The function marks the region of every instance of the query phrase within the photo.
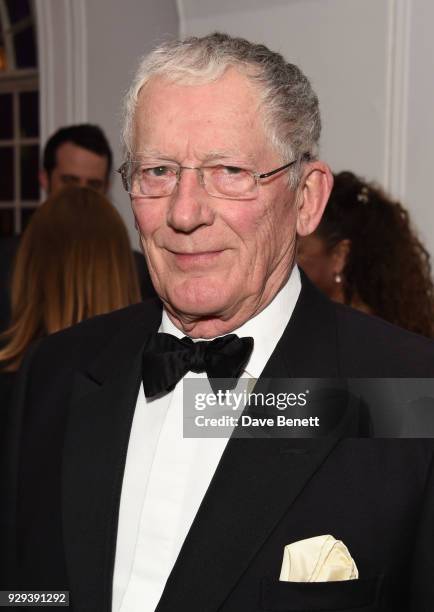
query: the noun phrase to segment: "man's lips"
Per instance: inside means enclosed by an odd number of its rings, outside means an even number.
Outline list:
[[[168,251],[172,254],[179,268],[184,269],[188,269],[192,267],[204,267],[215,263],[224,250],[215,250],[195,252],[194,253],[173,251]]]

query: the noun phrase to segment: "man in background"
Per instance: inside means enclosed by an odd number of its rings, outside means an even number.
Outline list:
[[[80,124],[61,128],[50,137],[46,144],[43,154],[43,167],[40,173],[40,185],[48,195],[55,193],[64,187],[74,185],[91,188],[106,195],[109,185],[110,173],[112,169],[112,152],[106,137],[102,130],[98,126],[90,124]]]
[[[90,124],[79,124],[60,128],[48,140],[44,149],[42,158],[43,162],[39,177],[41,186],[48,196],[54,194],[64,187],[74,185],[91,188],[106,195],[110,184],[110,174],[112,170],[113,155],[106,136],[99,126]],[[10,317],[10,285],[13,268],[13,263],[19,243],[19,236],[0,238],[0,333],[7,327]],[[134,252],[141,293],[143,298],[155,295],[143,255],[137,251]]]

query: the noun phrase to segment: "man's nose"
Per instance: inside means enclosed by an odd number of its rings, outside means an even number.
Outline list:
[[[177,187],[172,195],[168,213],[168,223],[173,229],[184,232],[191,232],[203,225],[212,225],[214,218],[214,212],[212,206],[210,206],[210,197],[206,192],[201,183],[198,170],[186,168],[182,170],[180,178]]]

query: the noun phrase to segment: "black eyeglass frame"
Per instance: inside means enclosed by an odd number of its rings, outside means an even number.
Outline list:
[[[173,194],[178,184],[181,177],[181,171],[186,169],[189,170],[198,170],[201,178],[201,183],[204,188],[204,182],[203,175],[200,171],[207,168],[212,168],[215,166],[209,166],[189,167],[176,164],[178,169],[177,175],[177,179],[170,194],[167,194],[163,196],[146,196],[143,194],[137,194],[133,193],[128,190],[128,184],[126,172],[127,165],[136,161],[137,160],[127,160],[115,171],[121,175],[121,176],[124,189],[131,195],[141,197],[166,197]],[[292,166],[298,161],[302,162],[311,160],[311,156],[308,152],[303,155],[280,167],[264,173],[259,173],[255,171],[249,171],[256,181],[256,186],[259,185],[258,181],[262,179],[268,178]],[[219,196],[212,194],[208,194],[214,197],[220,197],[223,199],[230,196],[223,195]],[[233,200],[238,198],[229,198]]]

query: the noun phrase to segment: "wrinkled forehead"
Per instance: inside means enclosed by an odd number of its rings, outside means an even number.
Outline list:
[[[255,147],[264,148],[268,143],[263,121],[261,89],[235,68],[230,68],[220,77],[211,81],[188,83],[170,80],[160,76],[154,76],[140,91],[138,98],[134,120],[134,150],[137,154],[141,149],[158,145],[164,147],[178,143],[182,146],[188,143],[196,147],[203,147],[251,149]]]

